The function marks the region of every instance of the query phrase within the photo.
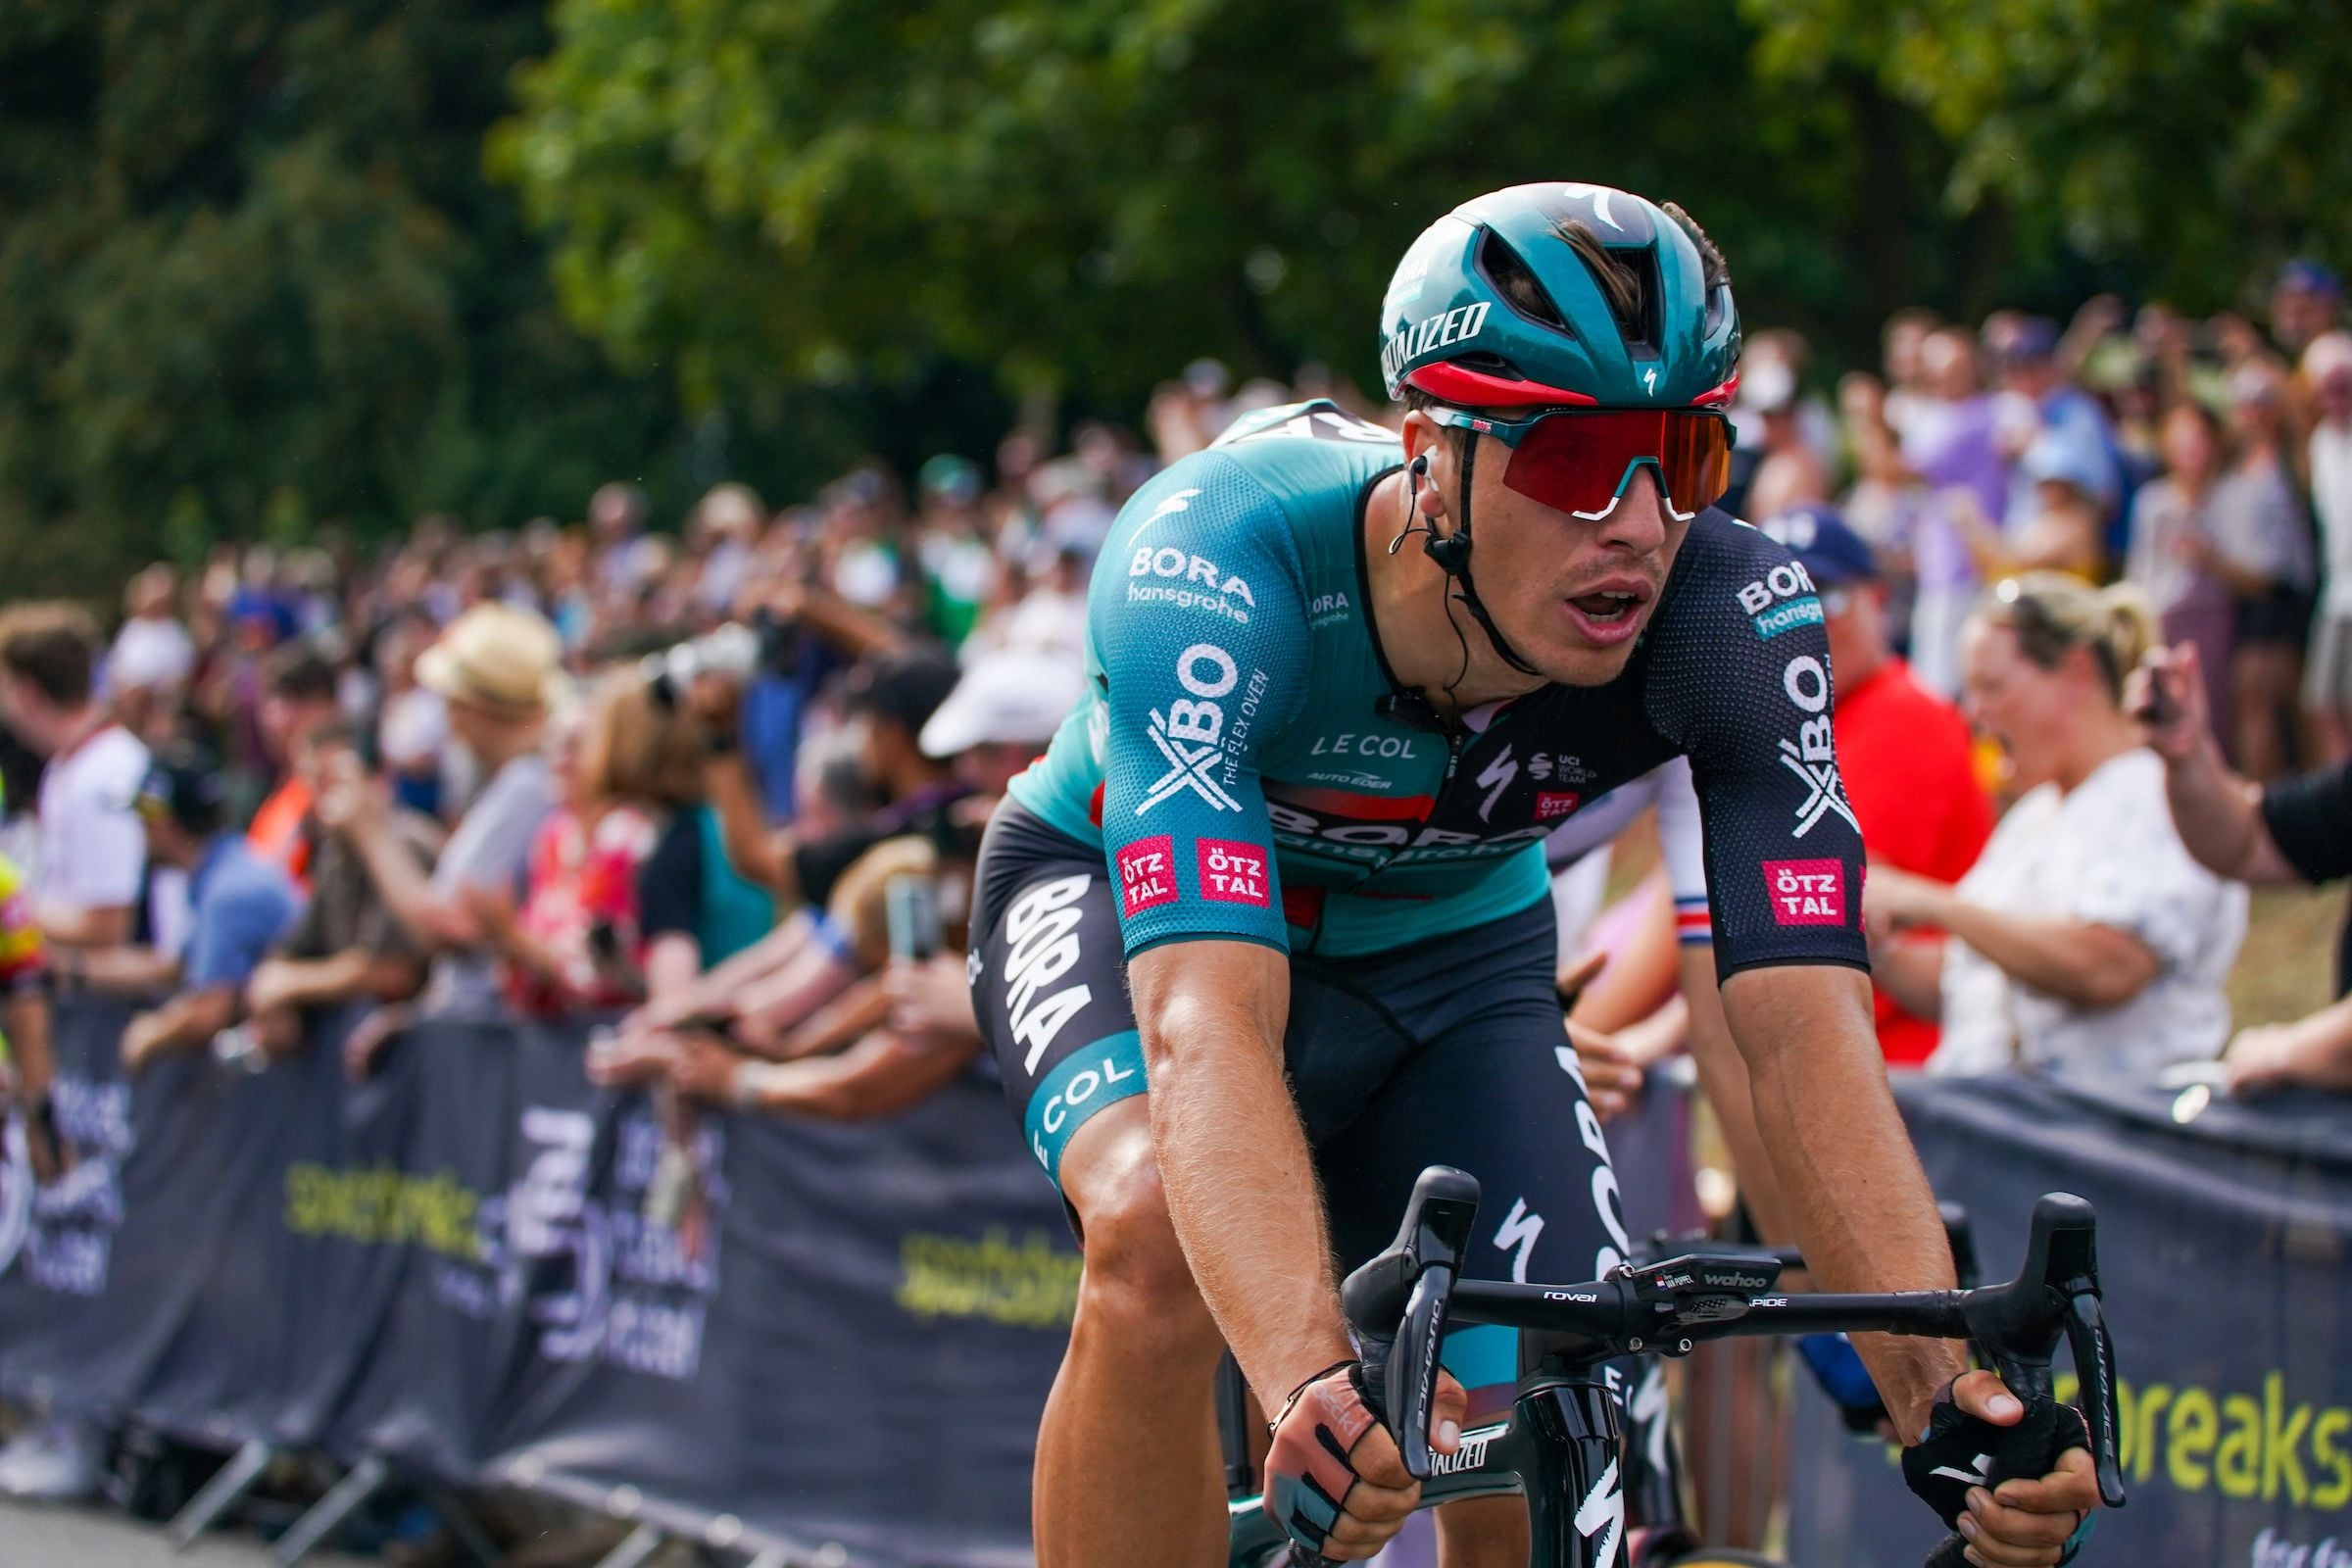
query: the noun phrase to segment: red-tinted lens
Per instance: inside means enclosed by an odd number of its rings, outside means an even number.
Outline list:
[[[1720,499],[1729,485],[1730,440],[1728,421],[1716,414],[1678,409],[1666,411],[1606,411],[1562,413],[1543,419],[1520,440],[1504,472],[1505,486],[1555,510],[1594,515],[1609,510],[1635,463],[1655,462],[1666,494],[1676,512],[1690,514]]]

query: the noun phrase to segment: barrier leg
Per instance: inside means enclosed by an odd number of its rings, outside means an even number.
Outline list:
[[[297,1520],[276,1544],[273,1558],[280,1568],[291,1568],[318,1546],[391,1478],[391,1465],[378,1455],[368,1455]]]
[[[166,1532],[175,1548],[185,1550],[197,1537],[219,1520],[260,1478],[275,1455],[275,1449],[263,1440],[249,1440],[171,1521]]]
[[[451,1535],[480,1568],[489,1568],[502,1554],[460,1494],[447,1487],[425,1486],[418,1489],[423,1500],[438,1514]]]
[[[639,1568],[666,1544],[667,1537],[651,1524],[641,1524],[615,1547],[596,1564],[596,1568]]]

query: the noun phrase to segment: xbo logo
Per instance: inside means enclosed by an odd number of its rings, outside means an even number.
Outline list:
[[[1165,714],[1155,709],[1149,712],[1149,734],[1170,767],[1154,782],[1135,810],[1138,817],[1189,788],[1214,809],[1240,811],[1241,806],[1210,774],[1220,757],[1225,713],[1218,700],[1230,694],[1238,683],[1238,669],[1232,658],[1221,648],[1200,642],[1186,649],[1176,660],[1177,680],[1199,701],[1177,700],[1170,704]]]

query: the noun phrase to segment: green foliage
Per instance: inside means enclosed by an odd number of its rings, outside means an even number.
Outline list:
[[[1728,0],[947,0],[891,6],[836,0],[556,0],[557,50],[517,77],[525,112],[492,135],[492,162],[556,238],[556,271],[566,308],[636,364],[673,358],[699,397],[783,373],[818,382],[943,353],[996,367],[1011,385],[1127,400],[1201,352],[1279,375],[1313,358],[1372,385],[1374,310],[1396,259],[1418,228],[1461,198],[1512,180],[1569,175],[1680,199],[1726,241],[1751,316],[1862,331],[1902,300],[1950,286],[1956,219],[1936,199],[1949,171],[1926,123],[1849,70],[1828,91],[1757,82],[1748,63],[1755,36]]]
[[[480,136],[506,106],[506,74],[546,41],[540,8],[527,0],[21,0],[0,10],[0,582],[107,591],[137,559],[197,549],[209,537],[306,532],[310,520],[342,517],[374,527],[446,507],[484,522],[513,523],[535,512],[574,513],[593,483],[675,445],[678,415],[665,377],[617,378],[556,308],[541,252],[509,194],[483,177]]]
[[[1943,196],[1953,211],[1999,199],[2023,219],[2029,243],[2070,248],[2197,311],[2242,303],[2247,279],[2293,253],[2352,261],[2352,212],[2336,195],[2352,184],[2352,118],[2343,113],[2343,83],[2352,77],[2352,23],[2334,0],[1740,0],[1744,13],[1764,30],[1759,58],[1768,76],[1799,87],[1831,69],[1871,70],[1888,93],[1927,115],[1956,154]]]

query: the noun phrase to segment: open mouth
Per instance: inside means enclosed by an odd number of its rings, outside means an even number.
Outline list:
[[[1589,620],[1603,626],[1621,620],[1636,612],[1642,601],[1642,595],[1626,590],[1602,590],[1571,598],[1569,602]]]

